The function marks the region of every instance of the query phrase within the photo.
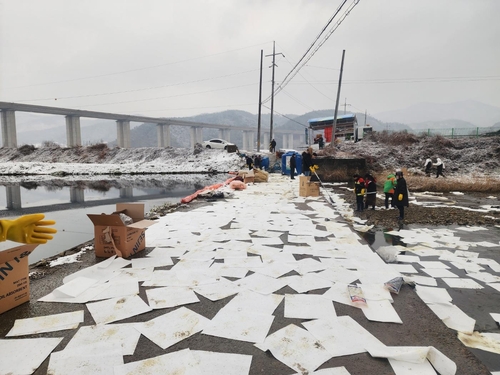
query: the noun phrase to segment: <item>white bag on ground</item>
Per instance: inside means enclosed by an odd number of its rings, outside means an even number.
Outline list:
[[[376,252],[386,263],[391,263],[396,262],[397,258],[398,253],[399,254],[400,250],[397,248],[393,246],[382,246],[377,249]]]

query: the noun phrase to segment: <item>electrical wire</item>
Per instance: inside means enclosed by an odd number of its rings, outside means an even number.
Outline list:
[[[147,101],[154,100],[170,98],[186,96],[192,95],[209,93],[219,91],[229,90],[237,88],[259,85],[258,81],[257,83],[254,83],[223,88],[196,92],[166,96],[142,99],[137,99],[125,101],[112,102],[89,105],[84,106],[83,108],[94,107],[114,104],[118,104],[131,103]]]
[[[312,88],[320,94],[329,100],[333,101],[334,100],[325,94],[315,86],[301,73],[299,71],[299,74],[310,86]],[[292,63],[287,59],[289,58],[284,57],[287,62],[288,62],[291,67],[292,65]],[[287,52],[286,56],[290,55]],[[280,47],[280,49],[281,49],[283,50],[284,49]]]
[[[314,55],[324,44],[329,38],[338,28],[345,19],[359,2],[359,0],[353,0],[352,4],[348,8],[342,15],[339,20],[335,23],[328,33],[324,38],[315,48],[307,57],[307,55],[310,51],[313,45],[319,40],[319,35],[313,43],[295,66],[287,75],[283,81],[283,83],[279,85],[271,95],[262,102],[264,103],[270,100],[272,96],[278,94],[295,76],[307,63]],[[338,14],[347,1],[348,0],[344,0],[342,4],[338,7],[336,11],[327,24],[320,35],[322,34],[324,30],[328,27],[333,20]]]
[[[316,47],[312,53],[307,57],[300,67],[295,70],[281,85],[279,85],[274,94],[275,95],[281,91],[295,76],[307,63],[324,44],[330,37],[338,28],[345,19],[359,2],[359,0],[353,0],[352,4],[348,8],[337,22],[320,43]]]
[[[215,106],[211,106],[195,107],[173,108],[151,109],[138,111],[138,112],[143,113],[152,112],[169,111],[190,110],[195,110],[211,108],[218,108],[239,107],[248,107],[253,106],[251,107],[257,106],[257,103],[248,103],[244,104],[225,105]]]
[[[321,36],[333,21],[334,19],[340,11],[347,1],[348,0],[343,0],[343,1],[339,6],[334,13],[330,18],[327,23],[316,37],[314,41],[311,44],[303,55],[296,64],[291,70],[285,77],[283,81],[285,82],[288,78],[305,58],[314,46]],[[263,103],[264,103],[268,102],[271,98],[273,94],[273,93],[269,97],[264,100]],[[276,94],[276,89],[274,94],[275,96]]]
[[[314,111],[315,110],[311,107],[302,102],[284,90],[283,89],[283,93],[290,98],[296,102],[300,104],[306,108],[310,109],[310,110]]]
[[[481,76],[479,77],[438,77],[416,78],[381,78],[367,79],[345,80],[342,81],[342,84],[374,84],[397,83],[406,83],[441,82],[475,82],[492,81],[496,81],[500,80],[500,76]],[[293,84],[303,84],[301,85],[310,84],[327,84],[329,85],[338,84],[338,81],[330,80],[314,81],[312,82],[307,80],[304,82],[298,81],[294,81]]]
[[[220,52],[208,55],[196,57],[193,58],[166,63],[150,66],[139,68],[122,71],[103,74],[72,79],[66,80],[48,82],[36,84],[20,86],[9,87],[3,89],[13,89],[33,87],[54,84],[64,83],[90,79],[124,74],[139,71],[157,68],[165,66],[173,65],[206,58],[233,52],[242,50],[258,46],[262,46],[262,44],[266,44],[271,42],[267,42],[239,48],[228,51]]]
[[[95,94],[91,94],[74,96],[61,97],[53,98],[55,97],[47,98],[32,99],[20,100],[14,100],[14,102],[27,102],[46,101],[59,100],[81,98],[94,97],[101,96],[114,95],[118,94],[135,92],[152,90],[170,87],[183,85],[195,83],[203,82],[211,80],[245,74],[257,71],[260,69],[247,70],[249,71],[240,72],[214,77],[196,80],[178,83],[166,85],[156,86],[149,87],[145,88],[128,90],[111,92]]]
[[[281,116],[286,118],[291,121],[296,123],[304,127],[305,128],[309,128],[309,126],[307,125],[305,125],[285,115],[278,112],[279,111],[274,110],[274,112]],[[266,106],[267,105],[262,104],[262,106],[270,110],[270,107]]]

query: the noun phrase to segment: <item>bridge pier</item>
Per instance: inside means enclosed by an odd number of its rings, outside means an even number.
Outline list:
[[[288,139],[288,148],[293,149],[294,149],[294,138],[293,134],[287,134],[286,136]]]
[[[70,147],[82,146],[81,138],[80,117],[72,115],[66,115],[66,126],[67,146]]]
[[[243,136],[242,140],[243,146],[242,144],[243,149],[248,151],[251,152],[253,151],[254,147],[253,148],[254,138],[254,132],[250,131],[243,131]]]
[[[269,133],[265,132],[264,131],[263,138],[263,144],[261,146],[261,150],[264,150],[269,151],[270,146],[270,142],[271,142],[269,137]]]
[[[117,125],[117,143],[118,147],[125,148],[130,148],[131,146],[130,135],[130,121],[126,120],[118,120],[116,121]]]
[[[13,186],[5,186],[6,192],[6,200],[7,208],[13,210],[18,210],[22,208],[21,199],[21,189],[19,184],[17,184]]]
[[[196,135],[197,143],[200,143],[200,145],[203,141],[203,128],[201,127],[197,127],[196,130]]]
[[[171,145],[171,140],[170,125],[168,124],[164,124],[161,123],[157,124],[157,131],[158,147],[170,147]]]
[[[132,198],[133,196],[133,187],[126,187],[124,188],[120,188],[119,193],[120,198]]]
[[[282,139],[282,147],[279,148],[288,149],[288,145],[287,138],[285,134],[283,134]]]
[[[70,202],[73,203],[83,203],[85,202],[84,195],[84,189],[80,187],[70,187]]]
[[[250,150],[254,151],[252,150],[256,149],[256,135],[254,131],[250,131],[249,134],[249,138],[248,136],[249,142],[249,150]]]
[[[2,133],[3,147],[10,148],[17,148],[17,136],[15,115],[15,111],[11,110],[2,110],[1,115],[1,127]]]
[[[230,130],[228,129],[219,129],[218,134],[219,134],[219,138],[223,139],[229,142],[230,142]]]
[[[203,128],[196,126],[191,126],[190,128],[191,148],[195,148],[194,147],[196,143],[200,143],[200,145],[203,141]]]
[[[299,142],[300,146],[306,146],[306,147],[308,146],[305,141],[305,135],[301,135],[300,137],[299,135]]]

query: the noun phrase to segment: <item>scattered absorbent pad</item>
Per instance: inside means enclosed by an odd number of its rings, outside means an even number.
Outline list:
[[[17,319],[14,324],[13,328],[5,335],[7,337],[26,335],[58,331],[78,328],[79,324],[83,322],[84,318],[84,313],[83,309],[78,311],[51,315],[24,319]]]
[[[135,295],[135,296],[124,297],[111,299],[98,302],[88,303],[86,305],[92,316],[96,324],[105,324],[135,316],[147,312],[152,311],[152,308],[147,305],[139,296]]]
[[[209,320],[201,315],[196,313],[191,310],[184,307],[181,307],[173,311],[143,323],[137,324],[136,329],[153,342],[163,349],[165,349],[193,335],[202,330]]]
[[[33,374],[36,370],[64,338],[30,338],[28,339],[8,339],[6,340],[0,339],[0,353],[2,353],[2,359],[0,362],[0,374],[19,375]]]
[[[91,345],[106,342],[110,342],[117,347],[120,346],[122,350],[122,355],[133,355],[140,337],[140,332],[134,328],[138,323],[124,323],[120,324],[113,324],[86,326],[82,326],[74,335],[64,349],[76,348],[87,345]]]
[[[291,324],[268,336],[258,347],[264,350],[269,350],[275,358],[296,371],[300,373],[311,373],[321,365],[332,357],[320,341],[307,331],[295,325]]]

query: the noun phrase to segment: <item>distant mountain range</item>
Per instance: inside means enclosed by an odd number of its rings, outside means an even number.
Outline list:
[[[393,111],[382,112],[374,115],[380,120],[386,122],[399,122],[407,124],[414,128],[413,124],[419,128],[435,123],[442,127],[446,122],[452,127],[456,127],[453,122],[464,127],[491,127],[500,121],[500,108],[472,100],[442,104],[432,103],[419,103],[406,108]]]
[[[446,104],[426,103],[419,103],[404,109],[379,113],[365,117],[365,113],[356,113],[359,123],[372,126],[375,131],[388,130],[396,131],[447,128],[468,128],[480,126],[494,126],[500,128],[500,108],[474,101],[466,101]],[[65,121],[63,116],[41,115],[30,113],[17,113],[16,117],[18,132],[17,136],[19,145],[26,144],[40,145],[43,141],[50,141],[65,145],[66,141]],[[88,119],[81,119],[82,144],[87,145],[105,142],[111,145],[116,145],[116,123],[111,121]],[[222,112],[179,118],[188,121],[196,121],[214,124],[223,124],[237,126],[254,126],[257,131],[257,115],[248,112],[236,110],[228,110]],[[308,120],[315,118],[333,116],[334,109],[326,109],[307,113],[302,115],[288,114],[283,116],[275,114],[273,120],[275,128],[299,130],[308,126]],[[132,147],[157,147],[156,124],[131,124],[131,139]],[[189,147],[190,143],[189,129],[185,127],[171,126],[172,147]],[[266,114],[261,116],[261,132],[269,131],[270,115]],[[231,131],[230,140],[236,144],[242,144],[242,131]],[[218,131],[214,129],[203,129],[203,139],[219,137]],[[339,115],[343,114],[342,110]]]

